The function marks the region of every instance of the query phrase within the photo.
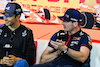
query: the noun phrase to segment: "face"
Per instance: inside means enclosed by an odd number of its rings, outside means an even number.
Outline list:
[[[66,22],[62,22],[63,27],[64,25],[64,30],[67,31],[71,32],[72,30],[73,32],[74,27],[74,23],[70,21],[69,22],[65,21]]]
[[[6,23],[5,22],[6,26],[12,26],[16,23],[17,19],[16,20],[15,15],[11,16],[13,17],[8,17],[4,16],[4,19]]]

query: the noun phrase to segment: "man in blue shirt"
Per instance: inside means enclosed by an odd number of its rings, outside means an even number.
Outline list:
[[[90,50],[92,49],[91,40],[90,36],[81,30],[80,25],[82,21],[81,14],[78,10],[74,9],[70,9],[72,8],[68,9],[64,15],[65,16],[59,17],[63,22],[62,23],[62,24],[64,28],[64,30],[61,30],[55,33],[51,38],[49,43],[47,47],[43,53],[41,57],[40,62],[42,64],[39,64],[32,67],[83,67],[81,66],[86,67],[90,67]]]

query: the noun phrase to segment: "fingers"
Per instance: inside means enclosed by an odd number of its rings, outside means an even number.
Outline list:
[[[10,58],[8,63],[6,64],[9,66],[15,65],[13,64],[15,63],[14,59]]]
[[[56,44],[54,40],[53,42],[51,39],[50,43],[52,44]]]
[[[53,45],[65,45],[65,41],[60,40],[60,43],[55,41],[54,41],[49,42]]]
[[[52,44],[55,49],[58,49],[58,45],[53,41],[49,42]]]
[[[60,40],[60,43],[55,41],[51,41],[50,43],[55,47],[53,48],[56,48],[61,51],[63,51],[63,49],[64,49],[68,46],[65,45],[65,41]]]
[[[14,59],[10,58],[11,59],[6,59],[8,60],[4,61],[4,65],[5,64],[9,66],[12,66],[14,63]]]
[[[58,45],[59,43],[60,42],[52,41],[52,39],[50,43],[54,45]]]
[[[60,40],[62,41],[60,42],[64,45],[65,45],[65,41]]]
[[[13,55],[9,55],[10,58],[15,58],[15,56]]]
[[[7,66],[12,66],[15,62],[13,58],[5,57],[3,57],[3,64]]]
[[[3,57],[3,64],[6,64],[8,62],[9,58],[10,57]]]
[[[14,59],[15,63],[19,60],[22,59],[22,58],[14,56],[15,55],[9,55],[10,58]]]

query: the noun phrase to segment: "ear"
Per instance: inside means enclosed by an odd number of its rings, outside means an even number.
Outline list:
[[[20,19],[20,16],[22,15],[17,15],[16,18],[19,19]]]
[[[78,22],[73,22],[74,27],[77,27],[78,26]]]
[[[22,15],[18,15],[18,18],[22,17],[20,16]]]

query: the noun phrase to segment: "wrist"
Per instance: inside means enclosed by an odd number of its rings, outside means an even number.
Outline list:
[[[58,57],[59,54],[57,50],[56,54]]]
[[[68,46],[67,49],[63,52],[66,54],[68,54],[69,48]]]
[[[60,51],[58,49],[56,52],[57,56],[61,55],[60,54]]]

